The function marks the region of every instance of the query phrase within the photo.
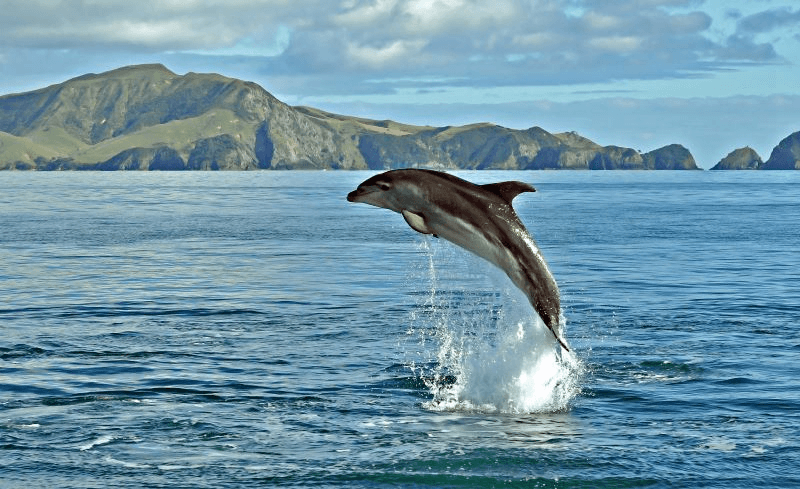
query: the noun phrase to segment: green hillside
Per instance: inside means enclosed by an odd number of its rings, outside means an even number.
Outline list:
[[[38,165],[37,161],[44,161],[52,159],[56,157],[58,153],[52,149],[34,142],[27,138],[14,136],[6,133],[0,132],[0,170],[6,170],[13,169],[26,170],[35,169]]]
[[[575,133],[552,134],[538,127],[520,131],[486,123],[454,127],[415,126],[387,120],[373,120],[334,114],[310,107],[289,107],[255,84],[214,74],[176,74],[161,65],[129,66],[101,74],[89,74],[35,91],[0,97],[0,169],[77,170],[120,170],[379,169],[411,167],[503,169],[697,169],[687,149],[675,144],[646,154],[615,146],[603,147]]]

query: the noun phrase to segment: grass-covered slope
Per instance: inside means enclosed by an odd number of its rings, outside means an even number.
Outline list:
[[[574,133],[552,134],[538,127],[520,131],[485,123],[465,126],[436,128],[338,115],[307,107],[289,107],[255,84],[214,74],[176,74],[161,65],[142,65],[122,68],[105,73],[87,75],[35,91],[0,97],[0,169],[68,170],[73,169],[117,170],[372,169],[423,167],[491,169],[671,169],[696,168],[689,152],[676,144],[644,155],[631,149],[613,146],[603,147]]]

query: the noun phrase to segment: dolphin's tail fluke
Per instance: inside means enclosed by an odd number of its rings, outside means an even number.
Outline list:
[[[553,326],[548,325],[548,329],[551,331],[555,338],[562,348],[569,352],[570,350],[564,342],[558,335],[556,331]]]

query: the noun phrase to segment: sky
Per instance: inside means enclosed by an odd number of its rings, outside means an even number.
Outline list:
[[[289,105],[307,105],[342,114],[434,126],[488,122],[519,129],[537,126],[551,132],[575,131],[600,144],[631,147],[646,152],[674,142],[688,147],[700,167],[708,169],[734,149],[750,145],[766,160],[775,144],[800,128],[800,2],[792,0],[136,0],[3,0],[0,18],[0,94],[22,93],[88,73],[98,73],[131,64],[161,63],[176,73],[216,73],[255,82]]]

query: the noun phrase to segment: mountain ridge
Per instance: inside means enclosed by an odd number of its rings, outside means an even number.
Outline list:
[[[264,169],[362,169],[381,170],[406,167],[463,169],[698,169],[689,150],[675,143],[646,153],[618,146],[603,146],[573,132],[554,134],[536,126],[521,131],[489,123],[439,127],[410,125],[388,120],[375,120],[336,114],[309,107],[289,107],[257,84],[215,74],[189,73],[179,75],[160,64],[124,66],[101,74],[90,73],[34,91],[0,96],[0,169],[35,170],[241,170]]]

